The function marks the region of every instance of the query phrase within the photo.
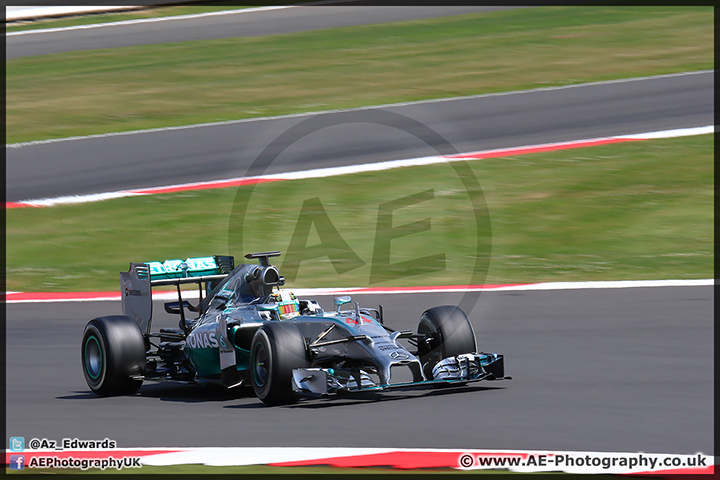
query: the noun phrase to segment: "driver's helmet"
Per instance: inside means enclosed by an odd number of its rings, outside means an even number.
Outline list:
[[[296,297],[292,292],[285,290],[279,290],[271,295],[272,300],[278,304],[278,313],[281,319],[285,320],[299,315],[299,302]]]

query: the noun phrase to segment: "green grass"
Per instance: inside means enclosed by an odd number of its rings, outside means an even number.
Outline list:
[[[5,33],[20,31],[42,29],[56,28],[133,20],[195,14],[228,10],[250,8],[246,6],[231,5],[238,2],[213,2],[213,5],[186,5],[151,7],[145,7],[137,10],[109,13],[95,13],[64,16],[60,18],[42,18],[34,20],[22,20],[6,22]]]
[[[293,287],[348,286],[433,285],[473,283],[478,235],[469,198],[457,170],[448,164],[319,179],[299,180],[256,185],[246,204],[249,212],[241,229],[232,205],[248,198],[249,187],[199,191],[111,200],[98,203],[7,211],[7,290],[15,291],[117,290],[117,272],[127,269],[129,261],[147,261],[226,253],[239,257],[246,252],[278,249],[287,253],[304,202],[317,197],[335,229],[352,252],[340,248],[333,251],[339,262],[334,265],[327,256],[309,260],[318,251],[302,251],[302,247],[333,243],[333,231],[319,214],[293,255],[284,255],[277,263]],[[713,278],[713,135],[646,141],[469,162],[472,173],[483,188],[487,216],[482,216],[480,239],[491,240],[480,252],[481,275],[487,283],[684,278]],[[430,218],[430,229],[400,236],[401,230],[377,229],[379,204],[432,189],[434,197],[393,211],[392,229]],[[442,253],[446,262],[429,262],[435,269],[414,265],[379,269],[381,280],[371,284],[371,267],[378,235],[391,243],[390,264]]]
[[[712,7],[605,7],[543,7],[269,36],[188,42],[79,52],[17,59],[6,61],[6,131],[8,143],[140,129],[457,96],[714,68]]]

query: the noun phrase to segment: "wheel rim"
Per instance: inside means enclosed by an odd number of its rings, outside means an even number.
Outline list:
[[[98,339],[94,336],[89,336],[85,344],[85,367],[87,372],[91,379],[96,380],[98,379],[102,371],[103,363],[102,351]]]
[[[266,347],[260,343],[256,345],[256,350],[254,358],[253,374],[257,387],[264,387],[267,381],[268,375],[268,357]]]

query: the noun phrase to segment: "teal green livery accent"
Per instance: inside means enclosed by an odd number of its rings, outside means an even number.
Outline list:
[[[209,376],[219,375],[221,371],[219,363],[218,351],[216,349],[204,348],[189,348],[185,347],[185,354],[195,367],[196,369],[197,375],[202,377]]]
[[[216,331],[216,325],[211,323],[200,325],[188,336],[184,350],[186,356],[193,365],[196,370],[197,375],[201,377],[219,375],[221,372],[217,338]],[[234,340],[235,334],[239,327],[234,327],[230,336],[232,345],[235,352],[237,369],[240,370],[245,370],[249,368],[249,364],[250,352],[237,346]]]
[[[224,273],[216,261],[214,256],[205,257],[189,258],[185,260],[175,259],[162,262],[157,261],[145,262],[149,268],[152,281],[153,280],[195,277],[207,275],[216,275]]]
[[[202,348],[186,348],[185,353],[197,370],[198,376],[210,376],[219,375],[221,372],[219,361],[218,352],[216,349]],[[237,368],[239,370],[247,370],[249,367],[250,352],[233,345],[235,351]]]
[[[240,329],[240,326],[233,326],[230,338],[234,339],[232,341],[235,352],[236,358],[236,363],[238,370],[245,370],[250,368],[250,351],[242,348],[237,345],[235,338]]]

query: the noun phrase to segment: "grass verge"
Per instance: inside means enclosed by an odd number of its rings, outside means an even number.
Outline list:
[[[617,144],[581,149],[468,162],[484,193],[483,227],[479,232],[473,219],[474,210],[461,177],[451,164],[398,169],[385,172],[260,184],[248,196],[246,187],[127,198],[81,205],[7,210],[7,288],[11,291],[57,291],[116,290],[118,271],[127,269],[129,261],[146,261],[229,253],[239,258],[246,252],[278,249],[286,253],[277,263],[293,287],[350,286],[443,285],[468,283],[473,277],[479,237],[482,241],[482,275],[487,283],[684,278],[713,278],[713,135]],[[248,205],[247,213],[241,226],[236,215],[240,205]],[[386,223],[377,221],[384,211]]]
[[[609,7],[543,7],[269,36],[200,41],[88,51],[15,59],[6,62],[6,133],[7,143],[160,127],[457,96],[714,68],[712,7]]]

